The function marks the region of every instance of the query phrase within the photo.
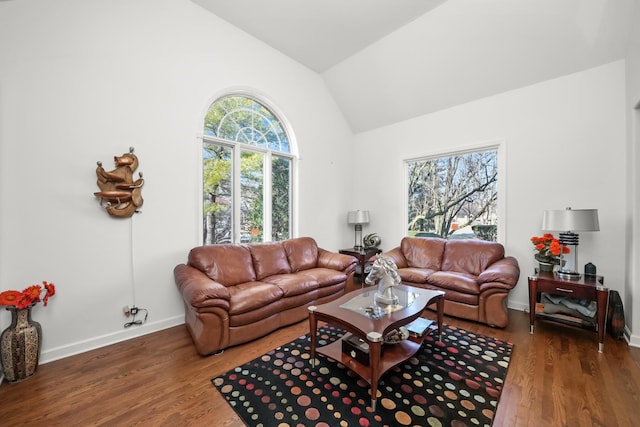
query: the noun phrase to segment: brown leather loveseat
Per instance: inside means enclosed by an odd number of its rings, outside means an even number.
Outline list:
[[[352,280],[357,264],[356,258],[318,248],[316,241],[308,236],[279,242],[242,245],[222,244],[196,247],[189,252],[187,264],[178,264],[174,270],[175,282],[182,294],[185,305],[185,321],[199,354],[207,355],[237,344],[241,344],[265,335],[283,326],[299,322],[308,316],[307,306],[331,301],[344,293],[347,280]]]
[[[506,300],[510,290],[516,286],[520,272],[517,260],[512,257],[505,257],[502,244],[478,240],[446,240],[438,238],[428,238],[404,237],[399,246],[383,254],[394,260],[403,283],[412,286],[445,291],[445,313],[449,315],[480,322],[497,327],[505,327],[508,323]]]

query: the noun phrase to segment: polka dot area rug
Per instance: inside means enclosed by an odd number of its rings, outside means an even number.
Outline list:
[[[253,427],[288,426],[322,427],[349,426],[491,426],[506,375],[513,348],[513,344],[445,325],[441,343],[433,336],[426,337],[420,351],[413,357],[385,373],[379,381],[377,410],[372,412],[369,385],[344,365],[318,354],[315,369],[310,364],[310,335],[306,335],[211,380],[213,384],[246,424]],[[346,331],[327,324],[318,331],[318,347],[340,338]]]

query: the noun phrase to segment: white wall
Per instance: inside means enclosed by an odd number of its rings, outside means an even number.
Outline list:
[[[405,234],[403,216],[405,199],[403,159],[452,150],[485,141],[506,141],[506,214],[506,234],[500,238],[508,254],[516,257],[520,262],[521,276],[518,285],[510,295],[509,306],[520,309],[528,307],[527,275],[533,273],[535,265],[530,237],[541,233],[542,212],[547,209],[580,208],[598,208],[601,232],[580,233],[579,267],[590,261],[597,266],[598,274],[604,275],[606,284],[624,294],[625,256],[625,195],[626,187],[624,85],[625,62],[618,61],[603,66],[508,92],[357,135],[355,149],[374,172],[375,177],[356,175],[356,201],[362,205],[366,202],[372,216],[370,228],[380,234],[385,250],[396,246]]]
[[[625,297],[623,301],[626,325],[635,334],[631,336],[631,345],[640,346],[640,280],[640,245],[640,200],[638,179],[640,178],[638,171],[640,164],[640,27],[636,25],[633,28],[626,60],[626,104],[627,124],[627,161],[628,167],[627,180],[629,186],[627,190],[627,226],[626,241],[627,279],[625,283]],[[636,22],[640,22],[640,0],[635,0],[632,18]]]
[[[230,88],[250,88],[265,97],[290,123],[301,154],[298,235],[313,235],[322,247],[337,250],[348,230],[344,217],[349,204],[346,183],[350,172],[353,137],[319,76],[238,30],[188,0],[25,0],[0,3],[0,290],[19,289],[46,279],[57,284],[58,293],[46,308],[37,306],[33,318],[41,323],[44,331],[42,362],[51,360],[184,322],[182,301],[173,282],[173,266],[186,260],[188,249],[200,243],[200,147],[197,141],[209,103]],[[116,220],[101,210],[93,194],[97,190],[95,171],[98,159],[110,171],[113,157],[125,152],[134,145],[145,180],[143,212],[131,219]],[[134,282],[136,305],[151,310],[145,326],[125,329],[122,307],[133,302]],[[9,313],[1,312],[0,329],[9,325]]]

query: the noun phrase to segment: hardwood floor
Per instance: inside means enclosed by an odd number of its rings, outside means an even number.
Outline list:
[[[239,426],[243,424],[213,386],[210,379],[308,332],[308,323],[303,321],[254,342],[226,350],[222,355],[203,358],[197,355],[185,327],[180,326],[40,366],[34,377],[20,383],[3,383],[0,387],[0,425],[54,426],[58,425],[173,426]],[[493,426],[637,426],[640,403],[640,350],[607,336],[603,354],[598,353],[596,333],[538,321],[535,335],[529,335],[528,313],[509,311],[510,323],[506,329],[496,329],[457,319],[445,318],[446,323],[515,343],[514,353]]]

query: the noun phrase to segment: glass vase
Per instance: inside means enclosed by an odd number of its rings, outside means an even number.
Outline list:
[[[539,271],[542,272],[553,272],[554,268],[554,264],[552,263],[539,262]]]

